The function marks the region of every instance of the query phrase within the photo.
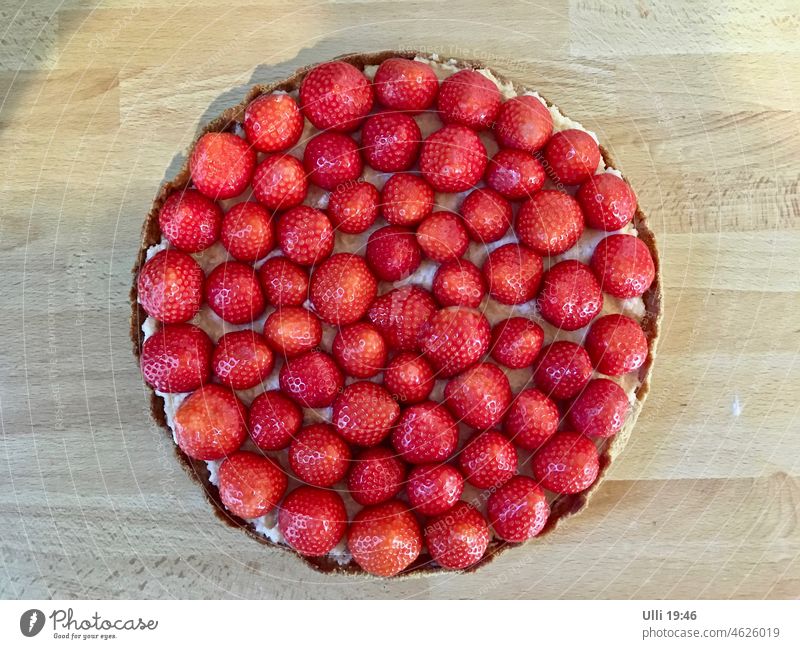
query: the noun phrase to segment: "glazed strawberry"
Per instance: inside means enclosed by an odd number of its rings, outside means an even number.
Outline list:
[[[488,519],[498,537],[510,542],[519,543],[535,537],[540,533],[546,524],[550,513],[550,508],[544,492],[536,481],[526,476],[515,476],[490,495],[487,507]]]
[[[485,175],[486,184],[492,189],[509,199],[516,199],[529,198],[542,188],[546,175],[543,167],[539,161],[529,153],[516,149],[501,149],[488,163]]]
[[[335,238],[333,227],[327,216],[319,210],[305,205],[300,205],[286,212],[279,217],[277,225],[277,237],[278,243],[284,255],[294,262],[304,266],[312,266],[329,257],[334,248]]]
[[[540,313],[548,322],[563,330],[574,331],[587,325],[601,310],[603,303],[603,296],[600,287],[588,266],[576,260],[565,260],[552,267],[544,276],[541,289],[537,301]]]
[[[435,302],[430,293],[415,285],[411,285],[390,291],[374,300],[370,307],[367,315],[369,319],[378,329],[384,337],[390,349],[401,351],[411,351],[419,348],[419,335],[422,327],[436,310]]]
[[[479,306],[486,293],[486,286],[484,278],[480,270],[472,262],[460,259],[443,262],[438,269],[433,280],[432,291],[438,303],[442,306],[462,306],[475,308]]]
[[[510,202],[493,189],[487,188],[479,188],[474,190],[469,194],[461,205],[460,214],[469,235],[473,240],[484,244],[496,241],[504,236],[512,222],[512,208]]]
[[[585,181],[577,192],[576,197],[583,211],[586,223],[590,227],[597,229],[609,231],[619,230],[632,221],[637,207],[637,201],[632,189],[624,180],[611,173],[603,173],[594,176]]]
[[[284,395],[278,390],[272,390],[261,394],[254,399],[250,407],[248,420],[250,435],[255,444],[261,449],[269,451],[280,450],[287,447],[300,430],[303,419],[302,411],[296,403]]]
[[[143,376],[146,382],[159,392],[176,393],[194,391],[209,379],[213,343],[206,333],[200,328],[187,324],[165,325],[142,344],[140,363]]]
[[[380,194],[375,186],[366,182],[358,182],[341,186],[330,194],[327,209],[328,216],[336,231],[347,234],[357,234],[365,231],[374,223],[379,214]]]
[[[288,154],[268,156],[259,164],[254,173],[252,185],[255,197],[270,210],[277,211],[284,211],[302,203],[308,193],[308,180],[302,163],[296,158]]]
[[[539,353],[543,344],[544,334],[542,327],[532,320],[522,317],[513,317],[497,323],[492,330],[492,337],[490,346],[492,358],[502,365],[512,369],[519,369],[532,365]]]
[[[218,239],[222,220],[222,211],[216,203],[199,192],[192,189],[173,192],[165,201],[159,212],[159,227],[164,237],[175,247],[185,252],[193,253],[201,251],[209,247]]]
[[[601,317],[594,322],[589,330],[584,343],[592,363],[598,372],[611,376],[619,376],[636,370],[643,365],[648,355],[648,346],[647,339],[641,327],[635,320],[620,314],[614,314]]]
[[[466,480],[476,487],[483,489],[495,488],[505,483],[517,473],[517,452],[512,443],[497,430],[488,430],[473,435],[467,442],[458,457],[459,465]]]
[[[558,255],[573,247],[577,242],[584,230],[583,215],[576,200],[566,193],[552,190],[542,190],[522,205],[517,215],[516,230],[519,240],[540,255]]]
[[[410,174],[399,173],[392,176],[385,183],[381,194],[382,212],[383,216],[388,223],[401,226],[410,226],[418,224],[432,212],[434,201],[434,191],[430,184],[421,177]]]
[[[572,403],[568,411],[568,420],[572,429],[587,436],[604,438],[613,436],[621,430],[630,411],[630,404],[627,396],[622,388],[616,383],[608,379],[601,378],[590,381],[584,389]]]
[[[494,127],[495,138],[502,147],[519,149],[532,154],[542,148],[550,137],[553,129],[553,122],[551,114],[543,102],[531,95],[525,95],[511,98],[503,104],[499,112]]]
[[[222,222],[221,239],[224,246],[235,259],[246,262],[254,262],[264,257],[273,249],[275,241],[269,212],[257,202],[248,201],[236,204],[226,213]]]
[[[279,375],[280,386],[282,391],[296,400],[303,406],[311,408],[320,408],[330,406],[343,386],[344,377],[333,359],[326,352],[312,351],[302,356],[287,360],[281,369]]]
[[[447,383],[444,392],[445,403],[460,423],[464,423],[474,428],[489,428],[501,420],[512,400],[512,394],[508,379],[503,371],[492,363],[479,363],[456,376]]]
[[[296,102],[290,95],[276,93],[262,95],[253,100],[247,107],[245,111],[243,125],[247,139],[256,150],[267,153],[280,151],[293,147],[299,140],[302,134],[304,123],[303,116]]]
[[[409,474],[407,484],[407,492],[409,501],[416,511],[425,516],[433,516],[444,512],[452,508],[458,501],[463,493],[464,485],[464,480],[457,468],[447,464],[423,464],[413,468]]]
[[[398,459],[393,451],[383,447],[368,448],[360,454],[355,460],[347,478],[347,486],[354,500],[362,505],[375,505],[389,500],[397,495],[402,487],[405,477],[405,465]]]
[[[417,241],[428,259],[441,263],[461,258],[467,250],[469,245],[469,240],[467,232],[460,218],[452,212],[436,211],[420,223],[417,229]]]
[[[373,92],[370,82],[359,69],[343,61],[331,61],[317,66],[307,74],[300,87],[300,102],[304,116],[316,127],[321,130],[350,131],[356,129],[364,118],[371,110],[373,102]]]
[[[362,322],[342,327],[334,339],[332,347],[333,356],[339,365],[347,375],[357,378],[369,378],[376,375],[386,366],[387,352],[386,343],[376,327],[369,323]]]
[[[506,414],[503,425],[503,431],[513,443],[527,450],[536,450],[556,432],[559,423],[560,415],[558,408],[555,403],[542,392],[534,388],[528,388],[523,390],[515,397]]]
[[[203,194],[215,200],[231,198],[243,192],[252,179],[256,161],[256,155],[247,142],[233,134],[223,132],[221,133],[206,133],[196,143],[190,158],[190,170],[193,184]]]
[[[347,530],[347,513],[341,496],[334,491],[307,486],[301,486],[288,494],[281,505],[278,515],[278,527],[287,544],[300,554],[306,556],[320,556],[328,554],[342,539]]]
[[[408,463],[419,464],[444,461],[450,457],[458,444],[458,427],[451,415],[442,405],[429,401],[410,406],[404,410],[392,432],[391,442],[394,448]]]
[[[278,308],[285,306],[298,306],[304,303],[308,296],[309,288],[309,275],[307,270],[297,265],[285,257],[280,256],[267,259],[258,270],[259,278],[268,303]]]
[[[474,507],[462,501],[446,512],[428,521],[425,530],[425,543],[432,557],[443,569],[462,570],[474,565],[483,558],[490,540],[490,533],[486,520]]]
[[[640,297],[651,285],[655,276],[655,266],[647,245],[635,235],[616,234],[607,237],[598,243],[593,254],[590,265],[600,283],[602,290],[611,295],[621,298]]]
[[[333,404],[332,421],[340,435],[348,442],[357,446],[370,447],[380,443],[387,435],[400,414],[400,408],[388,392],[380,385],[367,381],[361,381],[346,386]]]
[[[444,79],[441,85],[438,100],[438,109],[444,123],[460,124],[476,130],[490,128],[500,109],[502,98],[500,92],[494,83],[485,76],[474,70],[462,70]]]
[[[566,185],[574,185],[582,183],[594,174],[600,162],[601,156],[598,144],[590,134],[578,129],[568,129],[554,134],[550,139],[544,151],[544,155],[548,168],[548,172],[555,182]]]
[[[174,418],[174,433],[177,444],[186,455],[196,460],[215,460],[223,458],[237,451],[247,436],[246,419],[247,415],[246,408],[231,390],[215,384],[208,384],[201,387],[186,398],[177,409]]]
[[[487,257],[482,268],[487,284],[490,295],[497,301],[504,304],[521,304],[530,300],[535,296],[542,281],[543,273],[543,263],[540,256],[525,246],[509,243],[493,250]]]
[[[264,337],[251,330],[229,332],[220,338],[214,351],[212,362],[213,369],[220,382],[225,384],[236,390],[244,390],[258,385],[268,377],[274,365],[274,356]]]
[[[137,279],[138,301],[147,314],[167,324],[187,322],[199,311],[203,298],[204,275],[202,270],[195,260],[187,254],[173,249],[159,251],[144,264]]]
[[[284,495],[287,487],[287,478],[282,468],[273,459],[251,452],[241,451],[235,453],[223,461],[219,468],[218,483],[220,499],[225,507],[235,515],[247,519],[257,518],[271,512]]]
[[[208,276],[205,287],[205,294],[206,300],[213,311],[221,318],[227,322],[234,324],[241,324],[248,323],[258,318],[263,312],[266,305],[259,281],[254,269],[250,266],[239,262],[232,261],[222,263],[215,267]]]
[[[468,368],[478,361],[488,349],[491,331],[489,323],[483,314],[477,311],[461,307],[447,307],[436,312],[419,330],[419,341],[423,352],[442,378],[450,377]]]
[[[336,433],[330,424],[318,423],[303,428],[292,441],[289,447],[288,456],[289,465],[299,479],[312,486],[329,487],[343,478],[349,468],[351,460],[351,452],[349,446]]]
[[[264,326],[264,335],[272,348],[280,355],[287,358],[295,357],[310,351],[318,345],[322,338],[322,326],[318,317],[303,307],[295,306],[287,306],[274,311],[266,320]]]
[[[435,190],[442,192],[461,192],[472,188],[482,178],[487,163],[485,147],[476,133],[468,128],[460,125],[451,124],[433,133],[423,142],[419,159],[419,167],[422,174]]]
[[[386,112],[376,114],[368,118],[365,122],[361,132],[361,141],[363,154],[367,164],[377,171],[386,172],[394,172],[408,170],[415,164],[422,137],[419,127],[413,118],[406,114]]]
[[[439,88],[438,78],[432,68],[423,62],[400,58],[391,58],[382,62],[376,71],[373,82],[376,99],[384,106],[391,109],[413,112],[422,111],[430,107],[436,98]]]
[[[348,548],[357,564],[368,573],[384,577],[390,577],[399,573],[415,561],[422,548],[422,534],[417,520],[409,510],[407,505],[397,500],[391,501],[362,509],[355,517],[351,523],[348,535]]]
[[[323,321],[340,326],[355,322],[364,316],[374,299],[377,291],[377,281],[361,257],[347,253],[340,253],[332,256],[313,272],[310,287],[310,297],[314,308]]]
[[[363,165],[359,152],[359,147],[353,139],[344,134],[331,132],[318,134],[309,141],[304,151],[303,164],[311,182],[326,190],[333,190],[339,186],[354,182],[359,178],[363,169]]]
[[[385,369],[383,379],[384,385],[391,395],[404,404],[418,403],[427,399],[434,387],[434,377],[433,370],[428,362],[421,356],[412,352],[401,352],[395,356]]]
[[[366,260],[372,270],[379,279],[392,282],[405,278],[414,272],[420,265],[422,258],[422,252],[414,233],[408,229],[397,226],[389,225],[374,231],[369,237],[366,248]]]
[[[592,367],[589,356],[584,348],[575,343],[567,341],[555,341],[543,349],[534,369],[534,379],[537,386],[548,396],[555,399],[570,399],[582,390],[591,377]]]
[[[589,439],[575,432],[560,432],[552,436],[536,454],[531,463],[534,476],[541,487],[558,494],[576,494],[588,488],[595,482],[599,472],[599,459],[596,447]]]

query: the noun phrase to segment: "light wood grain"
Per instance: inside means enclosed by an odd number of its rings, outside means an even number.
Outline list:
[[[17,0],[0,12],[0,129],[0,266],[4,352],[0,356],[0,595],[7,597],[797,597],[800,593],[800,362],[800,232],[799,19],[796,2],[728,2],[724,8],[663,0],[612,3],[590,0],[502,3],[260,1],[169,3],[162,0],[41,0],[34,4]],[[127,295],[141,222],[159,183],[174,172],[200,124],[240,98],[248,85],[286,75],[297,67],[352,51],[402,47],[434,50],[446,55],[481,58],[501,72],[535,86],[602,137],[636,188],[662,250],[666,296],[664,329],[650,397],[626,451],[589,509],[551,537],[504,555],[477,574],[385,582],[315,574],[286,553],[266,549],[216,521],[199,490],[173,459],[170,440],[148,419],[147,396],[129,349]]]

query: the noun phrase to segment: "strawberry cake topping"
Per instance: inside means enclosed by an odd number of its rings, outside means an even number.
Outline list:
[[[177,249],[190,253],[200,252],[214,244],[220,236],[220,230],[222,222],[222,211],[216,203],[196,190],[188,189],[182,192],[174,192],[166,200],[159,213],[159,227],[164,237]],[[271,240],[267,250],[272,248]]]

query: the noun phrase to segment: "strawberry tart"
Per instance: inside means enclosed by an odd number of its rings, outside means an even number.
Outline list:
[[[132,288],[132,339],[144,380],[152,390],[151,414],[173,437],[178,459],[201,484],[219,517],[267,545],[292,552],[319,569],[387,577],[433,571],[475,569],[511,545],[534,551],[536,541],[584,507],[625,445],[647,394],[661,312],[658,257],[654,239],[632,189],[592,134],[534,91],[504,79],[479,64],[408,51],[344,56],[300,71],[286,80],[253,87],[243,101],[203,128],[178,176],[163,185],[145,222]]]

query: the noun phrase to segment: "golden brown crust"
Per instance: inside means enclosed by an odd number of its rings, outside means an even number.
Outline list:
[[[577,495],[558,497],[552,504],[552,514],[542,535],[552,532],[584,507],[601,486],[611,462],[620,455],[629,438],[650,388],[650,381],[662,314],[662,294],[660,264],[655,238],[642,211],[637,209],[634,221],[639,236],[648,247],[654,260],[656,272],[655,281],[643,297],[646,313],[641,323],[649,344],[648,360],[639,371],[640,384],[635,393],[636,399],[631,413],[622,430],[605,446],[601,455],[601,466],[599,478],[590,489]],[[134,354],[138,360],[143,340],[142,327],[146,314],[137,301],[136,277],[145,260],[148,248],[162,241],[157,219],[159,211],[170,192],[187,187],[190,179],[188,157],[177,176],[162,186],[143,225],[141,246],[133,270],[133,280],[130,294],[132,311],[130,331]],[[313,558],[301,557],[287,547],[275,544],[258,534],[244,521],[229,514],[220,503],[217,490],[209,481],[209,474],[204,462],[192,460],[186,456],[175,445],[175,454],[186,471],[203,486],[206,496],[218,517],[230,525],[241,529],[254,539],[272,548],[288,551],[321,572],[366,575],[354,562],[343,566],[329,557]],[[286,79],[269,84],[260,84],[251,88],[241,103],[226,110],[202,129],[197,138],[206,133],[228,130],[242,120],[246,106],[259,95],[279,90],[290,92],[299,89],[300,83],[313,65],[299,70]],[[413,58],[417,56],[430,57],[434,55],[413,51],[381,51],[383,52],[348,54],[338,58],[362,69],[393,57]],[[166,422],[162,400],[151,390],[150,410],[153,418],[171,436]],[[422,555],[402,577],[416,576],[441,570],[430,565],[430,557]],[[489,562],[508,546],[519,545],[493,540],[483,559],[467,571],[473,571]],[[478,61],[447,59],[459,68],[489,69]],[[526,87],[502,76],[494,74],[503,83],[512,83],[518,94],[527,91]],[[606,165],[617,168],[612,158],[602,146],[601,151]],[[536,540],[528,542],[529,551],[533,550]]]

